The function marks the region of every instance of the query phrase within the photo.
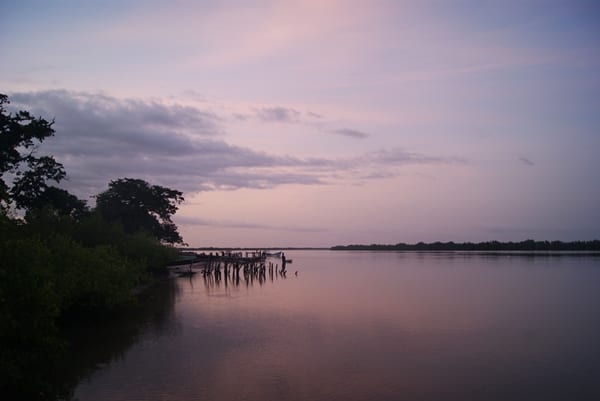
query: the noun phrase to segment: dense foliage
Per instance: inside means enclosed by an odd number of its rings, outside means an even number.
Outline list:
[[[96,197],[97,210],[109,221],[115,221],[120,222],[128,233],[144,231],[167,243],[183,243],[175,225],[171,220],[171,216],[176,212],[178,206],[184,199],[181,192],[156,185],[151,185],[140,179],[125,178],[109,182],[109,189],[103,192]]]
[[[161,187],[152,186],[141,180],[126,179],[111,182],[108,190],[98,196],[102,206],[90,211],[86,203],[63,189],[48,185],[48,181],[60,181],[65,175],[64,167],[50,156],[33,156],[40,143],[54,134],[52,123],[23,111],[13,114],[6,111],[7,97],[0,94],[0,371],[0,394],[7,399],[44,400],[68,396],[69,389],[57,377],[61,360],[69,351],[69,343],[61,334],[61,328],[110,316],[123,307],[133,303],[136,290],[175,257],[176,250],[162,242],[182,242],[170,218],[183,198],[180,192]],[[127,197],[141,200],[131,209],[118,203]],[[130,189],[126,196],[118,190],[123,182]]]
[[[526,240],[519,242],[504,242],[494,241],[474,243],[469,242],[465,243],[443,242],[407,244],[403,243],[393,244],[350,245],[344,246],[339,245],[331,248],[333,250],[378,250],[401,251],[600,251],[600,240],[586,241],[563,242],[559,241],[542,241]]]

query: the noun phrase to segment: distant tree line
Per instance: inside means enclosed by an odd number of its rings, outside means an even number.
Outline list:
[[[85,201],[54,185],[66,177],[65,168],[51,156],[38,154],[41,143],[54,135],[53,123],[24,111],[12,113],[7,110],[8,96],[0,94],[0,392],[4,399],[48,400],[69,397],[69,389],[56,379],[56,373],[70,346],[60,331],[65,327],[111,315],[120,308],[135,303],[134,290],[162,271],[178,251],[171,245],[184,243],[171,217],[184,199],[181,192],[148,183],[140,179],[126,178],[110,181],[107,190],[97,195],[95,207],[90,208]]]
[[[561,241],[537,241],[530,239],[519,242],[507,242],[491,241],[474,243],[470,242],[461,243],[449,242],[439,242],[427,243],[421,242],[413,244],[400,243],[396,244],[345,245],[347,246],[339,245],[329,248],[332,250],[354,250],[409,251],[600,251],[600,240],[563,242]]]

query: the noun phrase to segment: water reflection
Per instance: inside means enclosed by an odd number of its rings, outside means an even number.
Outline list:
[[[76,396],[86,400],[175,400],[404,400],[600,400],[600,348],[596,343],[600,332],[600,318],[593,308],[600,303],[600,265],[598,259],[574,258],[533,258],[420,255],[388,253],[298,252],[293,255],[300,276],[256,271],[201,274],[172,281],[179,289],[169,316],[163,320],[167,329],[142,332],[128,351],[78,386]]]
[[[173,280],[167,280],[154,285],[141,294],[138,303],[122,311],[117,315],[93,325],[79,325],[75,328],[66,328],[64,334],[71,344],[68,355],[59,373],[60,379],[74,389],[78,383],[89,378],[96,371],[124,359],[128,350],[135,344],[139,343],[142,336],[162,336],[177,331],[178,327],[174,320],[174,309],[176,301],[180,293],[180,287]]]

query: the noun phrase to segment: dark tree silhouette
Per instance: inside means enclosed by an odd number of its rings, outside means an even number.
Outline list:
[[[124,178],[109,182],[109,189],[96,196],[96,208],[106,220],[120,222],[126,232],[131,233],[143,231],[148,233],[160,240],[167,243],[183,243],[182,239],[175,224],[171,221],[171,217],[177,210],[179,205],[184,199],[180,191],[175,190],[155,185],[151,185],[140,179]]]
[[[19,111],[13,114],[7,111],[5,105],[9,104],[8,96],[0,93],[0,210],[5,211],[12,202],[20,209],[29,209],[48,188],[47,181],[52,180],[59,183],[65,176],[64,167],[51,156],[35,157],[38,146],[46,139],[54,135],[53,122],[49,122],[41,117],[34,117],[27,111]],[[7,173],[12,175],[11,183],[5,180]]]
[[[30,216],[41,213],[56,216],[68,216],[75,220],[79,220],[89,212],[86,202],[69,193],[68,191],[51,186],[46,188],[46,190],[31,202],[31,206],[26,215],[26,220],[29,220]]]

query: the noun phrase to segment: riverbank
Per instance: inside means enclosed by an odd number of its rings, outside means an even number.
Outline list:
[[[0,301],[0,393],[12,400],[50,400],[63,398],[68,389],[57,377],[63,357],[70,352],[71,343],[63,335],[65,328],[96,323],[100,326],[121,310],[137,303],[137,294],[161,272],[175,253],[173,249],[144,234],[126,234],[120,226],[108,223],[95,215],[78,221],[56,220],[53,225],[45,221],[31,221],[27,224],[3,219],[0,231],[4,239],[0,243]]]

